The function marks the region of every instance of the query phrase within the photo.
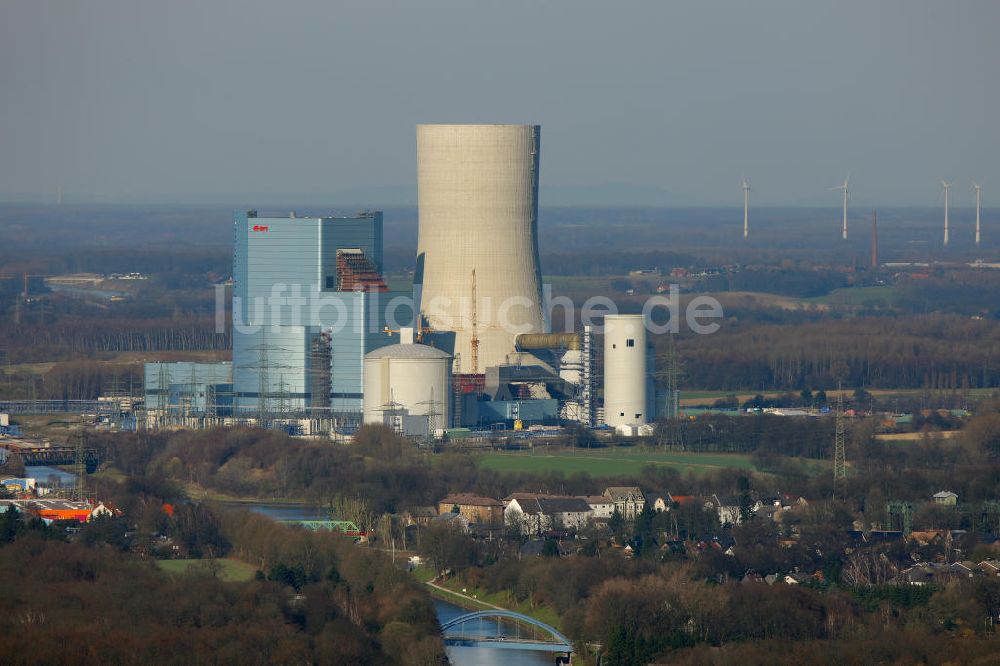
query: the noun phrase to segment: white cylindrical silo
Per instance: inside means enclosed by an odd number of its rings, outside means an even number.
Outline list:
[[[416,284],[420,294],[420,310],[431,329],[454,332],[458,372],[484,372],[486,367],[502,364],[507,354],[514,352],[516,334],[543,332],[537,233],[537,210],[540,128],[534,125],[418,125],[417,134],[419,226]],[[473,338],[479,339],[474,350]]]
[[[451,355],[435,348],[420,344],[395,344],[376,349],[365,356],[364,361],[363,418],[365,423],[389,423],[392,416],[427,417],[426,427],[431,430],[448,427],[450,417]]]
[[[608,426],[639,425],[648,423],[647,402],[647,338],[644,317],[640,315],[607,315],[604,320],[604,420]]]

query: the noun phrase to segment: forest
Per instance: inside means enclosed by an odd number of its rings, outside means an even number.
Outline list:
[[[362,552],[340,536],[282,526],[266,518],[241,511],[217,512],[186,500],[161,481],[136,479],[123,483],[101,482],[102,494],[121,503],[124,517],[95,519],[70,539],[60,525],[46,527],[37,521],[26,524],[12,512],[0,514],[0,628],[0,662],[7,664],[64,663],[92,664],[205,663],[232,664],[309,663],[352,664],[371,663],[429,666],[446,663],[433,607],[421,586],[376,551]],[[259,568],[255,579],[242,583],[221,580],[215,557],[237,556]],[[176,556],[169,544],[177,544],[184,556],[202,558],[201,565],[182,574],[167,573],[155,566],[154,558]]]
[[[744,323],[728,320],[715,335],[682,335],[677,341],[677,348],[683,364],[684,380],[687,385],[706,389],[729,390],[798,390],[806,387],[835,388],[840,384],[846,387],[887,388],[966,389],[972,387],[996,387],[1000,381],[1000,321],[993,319],[975,319],[958,315],[935,314],[914,316],[837,318],[791,324]],[[661,335],[655,339],[660,357],[666,356],[667,340]]]

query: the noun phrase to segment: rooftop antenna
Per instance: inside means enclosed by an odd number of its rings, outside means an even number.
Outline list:
[[[944,230],[943,243],[946,247],[949,243],[949,191],[951,184],[944,180],[941,181],[944,191],[944,199],[945,203],[944,212]]]
[[[842,237],[843,241],[848,239],[848,186],[849,176],[845,178],[842,184],[831,189],[835,191],[840,189],[843,193],[843,216]]]
[[[744,198],[744,219],[743,234],[744,240],[748,238],[749,231],[748,222],[748,207],[750,187],[746,178],[744,176],[741,180],[741,186],[743,190]]]
[[[981,186],[973,181],[973,189],[976,194],[976,215],[975,238],[975,243],[978,247],[981,239],[980,230],[981,204]]]

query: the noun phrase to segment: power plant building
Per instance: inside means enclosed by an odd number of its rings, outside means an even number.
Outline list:
[[[229,415],[232,408],[232,364],[227,362],[213,363],[174,362],[153,362],[144,364],[144,402],[147,409],[162,413],[170,411],[175,413]]]
[[[645,321],[643,315],[605,315],[604,322],[604,418],[606,424],[616,428],[624,426],[639,426],[648,423],[651,417],[650,402],[649,360]]]
[[[416,436],[432,434],[438,429],[450,427],[451,379],[452,356],[432,346],[412,343],[412,329],[403,329],[402,343],[382,347],[367,354],[364,361],[364,422],[388,425],[405,434]]]
[[[251,211],[235,215],[233,311],[233,388],[236,413],[309,412],[315,415],[361,412],[363,392],[363,358],[366,353],[396,340],[384,331],[389,322],[386,309],[395,303],[382,278],[382,213],[366,212],[353,217],[262,217]],[[412,319],[412,308],[406,305],[395,312],[395,318],[408,325]]]
[[[516,334],[544,332],[537,239],[540,127],[535,125],[418,125],[417,134],[419,229],[415,282],[424,323],[433,330],[454,332],[455,373],[482,373],[486,367],[503,364],[515,348]]]

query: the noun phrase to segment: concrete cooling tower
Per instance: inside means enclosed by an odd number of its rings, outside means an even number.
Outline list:
[[[507,355],[514,351],[516,334],[543,332],[537,229],[540,127],[531,125],[418,125],[417,134],[419,229],[415,287],[420,292],[420,310],[431,329],[455,332],[456,373],[483,373],[486,367],[504,363]]]

